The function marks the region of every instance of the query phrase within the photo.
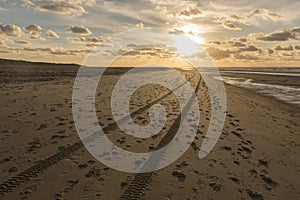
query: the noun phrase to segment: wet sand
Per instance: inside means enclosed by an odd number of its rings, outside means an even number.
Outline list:
[[[227,117],[221,137],[211,153],[203,159],[198,158],[199,149],[203,141],[210,118],[209,99],[205,85],[201,81],[198,95],[201,117],[199,130],[194,141],[182,157],[169,166],[153,173],[141,175],[119,172],[104,165],[92,157],[80,142],[72,116],[72,89],[77,67],[72,65],[67,68],[57,67],[55,71],[42,71],[36,74],[36,68],[24,77],[24,71],[28,73],[28,68],[33,68],[29,65],[20,74],[13,72],[14,76],[9,76],[7,70],[20,71],[20,67],[12,65],[8,68],[2,67],[0,84],[1,90],[1,121],[0,150],[1,154],[0,169],[1,199],[120,199],[132,199],[136,198],[143,199],[238,199],[258,200],[263,199],[300,199],[299,166],[300,116],[299,107],[288,105],[273,98],[265,97],[257,93],[226,84],[227,106]],[[171,132],[169,129],[180,114],[179,105],[174,95],[170,95],[159,102],[166,107],[168,114],[167,121],[164,128],[157,136],[145,139],[134,138],[126,135],[118,128],[110,129],[106,134],[114,143],[123,148],[131,151],[144,152],[154,151],[162,139]],[[96,100],[97,114],[101,127],[107,127],[114,123],[110,108],[110,96],[114,85],[120,77],[120,71],[116,73],[108,73],[103,79]],[[133,112],[169,91],[165,88],[155,85],[150,85],[139,90],[134,94],[130,103],[130,111]],[[150,122],[146,110],[133,116],[134,121],[141,126]],[[194,88],[200,82],[197,74],[191,81]],[[187,78],[191,77],[192,71],[183,72]],[[57,76],[62,68],[66,70],[64,75]]]

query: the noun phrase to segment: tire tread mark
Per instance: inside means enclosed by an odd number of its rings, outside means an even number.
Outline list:
[[[120,200],[139,200],[144,194],[144,192],[143,192],[146,188],[149,183],[150,185],[151,179],[151,178],[154,172],[149,172],[147,173],[141,173],[136,175],[130,182],[127,186],[119,199]],[[156,148],[156,149],[160,149],[166,145],[172,140],[175,135],[174,135],[178,129],[180,122],[181,118],[180,114],[176,119],[167,133],[162,139]],[[197,94],[198,93],[201,81],[201,77],[200,77],[195,90],[195,94]],[[149,161],[151,162],[150,158]],[[147,165],[147,164],[148,163],[144,164]]]
[[[63,149],[49,157],[45,159],[37,161],[33,166],[28,168],[14,176],[1,183],[0,184],[0,197],[7,193],[12,192],[14,188],[16,188],[22,184],[22,183],[30,181],[32,178],[36,177],[46,171],[46,170],[60,161],[71,156],[75,152],[80,149],[85,147],[80,139],[79,141]],[[170,95],[173,91],[170,91],[146,105],[138,109],[130,114],[130,116],[126,116],[120,120],[122,120],[131,116],[135,116],[141,112],[146,110],[158,102]],[[117,126],[117,122],[112,123],[103,128],[103,132],[114,130]],[[189,81],[193,79],[196,73],[193,73],[185,82],[173,89],[176,90],[181,87]],[[82,140],[88,142],[98,135],[95,133]]]

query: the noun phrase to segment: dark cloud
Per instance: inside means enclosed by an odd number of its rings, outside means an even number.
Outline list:
[[[245,47],[248,41],[246,38],[242,37],[238,37],[234,38],[229,39],[231,40],[226,40],[226,43],[230,45],[230,46],[237,47]]]
[[[239,21],[244,19],[244,17],[242,17],[238,16],[234,14],[229,17],[234,20]]]
[[[238,41],[244,43],[248,41],[247,38],[240,37],[242,38],[237,38]]]
[[[208,52],[210,56],[216,60],[221,60],[227,58],[229,58],[232,52],[228,50],[223,50],[218,48],[212,47],[210,47],[205,50]]]
[[[31,51],[36,52],[34,51],[46,52],[50,52],[55,51],[55,49],[50,47],[40,48],[41,47],[35,48],[27,47],[22,49],[25,51]]]
[[[278,46],[276,46],[275,50],[280,51],[293,51],[294,50],[293,46],[290,45],[285,47],[281,47],[280,45]]]
[[[296,39],[294,35],[289,31],[285,30],[278,30],[274,32],[269,34],[265,34],[261,33],[262,34],[256,34],[256,38],[257,40],[266,41],[287,41],[292,39]]]
[[[246,45],[240,42],[232,41],[227,42],[232,46],[235,47],[245,47]]]
[[[166,58],[170,58],[175,56],[177,54],[172,51],[168,51],[164,49],[153,47],[153,48],[148,45],[143,45],[148,47],[137,49],[133,49],[129,50],[121,49],[115,51],[111,50],[107,50],[103,53],[106,55],[110,55],[117,56],[122,55],[126,56],[139,57],[147,57]],[[140,47],[142,47],[142,45],[138,45]],[[131,46],[133,45],[128,45]]]
[[[32,25],[30,25],[26,27],[25,28],[26,32],[28,33],[27,37],[30,39],[39,40],[46,40],[43,38],[41,38],[41,33],[45,30],[42,27],[36,24]]]
[[[185,34],[185,32],[181,30],[175,29],[173,29],[169,31],[169,34]]]
[[[210,41],[206,42],[209,44],[216,45],[223,45],[226,43],[223,41],[213,40],[215,41]]]
[[[81,15],[87,12],[86,11],[81,5],[67,1],[47,1],[43,3],[45,4],[40,5],[36,4],[29,0],[22,0],[22,2],[23,6],[36,9],[37,10],[41,11],[45,11],[52,12],[60,14],[68,14]]]
[[[259,51],[259,49],[253,45],[248,46],[243,48],[240,48],[240,51]]]
[[[92,47],[92,48],[97,46],[97,44],[95,43],[90,43],[86,44],[86,47]]]
[[[27,45],[32,44],[28,41],[24,40],[14,40],[14,43],[18,44]]]
[[[42,33],[44,30],[42,27],[36,24],[32,25],[30,25],[26,27],[25,26],[25,30],[31,33]]]
[[[270,55],[274,53],[274,50],[270,49],[267,49],[268,54]]]
[[[251,16],[262,14],[264,13],[264,10],[262,9],[255,9],[249,12],[250,17]]]
[[[236,38],[232,38],[228,40],[220,41],[218,40],[208,41],[207,44],[212,45],[219,45],[217,46],[221,45],[229,47],[244,47],[248,46],[245,44],[249,41],[246,38],[242,37],[238,37]]]
[[[8,36],[18,37],[22,35],[22,32],[20,27],[15,25],[9,24],[10,25],[0,24],[0,34],[4,34]]]
[[[276,19],[283,17],[282,16],[274,12],[272,12],[269,10],[262,8],[258,8],[256,9],[255,9],[249,12],[249,13],[248,17],[252,17],[260,15],[264,16],[268,16],[266,17]]]
[[[224,22],[222,25],[223,27],[229,30],[241,30],[241,28],[234,23],[230,22]]]
[[[25,47],[27,48],[19,49],[15,49],[19,51],[36,52],[46,53],[48,54],[62,56],[75,56],[77,55],[89,53],[91,51],[88,49],[64,49],[60,48],[44,47],[46,48],[40,47],[35,48]]]
[[[83,35],[89,35],[93,33],[87,28],[81,25],[82,26],[72,26],[66,29],[67,34],[68,33],[71,33]]]
[[[86,10],[81,6],[69,4],[63,3],[58,3],[56,4],[52,4],[41,6],[38,7],[38,9],[46,11],[50,11],[61,14],[69,14],[69,13],[81,15],[81,14],[86,13]]]
[[[249,55],[245,54],[247,55],[241,54],[235,54],[234,57],[234,59],[241,60],[256,61],[261,59],[257,56]]]
[[[195,7],[191,7],[187,10],[185,10],[178,13],[179,17],[180,16],[191,18],[197,17],[202,14],[202,13],[199,8]]]
[[[243,24],[249,26],[249,25],[253,25],[257,26],[257,20],[252,18],[261,18],[265,20],[270,20],[275,21],[282,17],[279,14],[272,12],[269,10],[261,8],[258,9],[255,9],[251,11],[247,14],[241,16],[234,14],[228,15],[230,16],[214,17],[216,18],[212,21],[214,22],[221,25],[225,28],[231,30],[241,30],[241,28],[235,23]]]

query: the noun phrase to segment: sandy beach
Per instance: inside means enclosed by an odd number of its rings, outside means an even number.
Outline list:
[[[230,0],[144,0],[140,1],[118,0],[28,0],[16,1],[0,0],[0,200],[253,200],[300,200],[300,0],[254,0],[250,1]]]
[[[293,104],[289,104],[275,98],[263,95],[253,90],[225,84],[227,100],[226,120],[221,137],[209,155],[202,159],[198,158],[199,149],[205,136],[210,118],[209,96],[205,85],[198,74],[193,71],[180,71],[195,89],[200,86],[197,92],[201,117],[197,135],[190,147],[180,158],[167,167],[152,173],[139,174],[125,173],[109,168],[90,155],[81,142],[75,127],[72,114],[72,90],[78,66],[70,65],[52,65],[2,61],[0,68],[1,117],[0,151],[1,155],[0,166],[0,199],[140,199],[160,199],[173,200],[192,199],[247,199],[252,200],[275,199],[300,199],[300,160],[299,155],[300,145],[300,106]],[[135,138],[122,133],[120,129],[114,125],[114,120],[111,111],[110,96],[114,86],[122,74],[122,70],[115,69],[106,73],[100,82],[101,87],[97,90],[96,105],[97,115],[100,125],[107,128],[106,136],[115,144],[124,149],[135,152],[145,152],[154,151],[173,137],[174,122],[181,115],[178,102],[172,93],[159,101],[165,108],[168,114],[164,127],[158,135],[145,139]],[[154,84],[142,88],[133,95],[130,102],[130,112],[135,123],[142,125],[149,123],[148,109],[137,111],[170,91]],[[288,79],[264,75],[265,82],[276,82]],[[287,84],[299,85],[299,78],[289,78]],[[252,74],[251,78],[263,79],[258,75]],[[235,77],[245,76],[236,73]]]

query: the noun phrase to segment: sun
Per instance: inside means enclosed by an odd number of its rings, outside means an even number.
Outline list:
[[[177,29],[184,31],[183,32],[195,35],[197,35],[203,32],[201,31],[200,27],[195,24],[186,24],[182,26]]]
[[[177,28],[176,29],[183,32],[184,34],[185,35],[191,39],[198,44],[202,44],[206,41],[200,36],[201,32],[202,34],[203,32],[199,26],[195,24],[186,24],[182,26]]]
[[[177,51],[180,55],[189,56],[203,51],[200,45],[204,43],[204,39],[200,36],[201,31],[200,27],[195,24],[186,24],[182,26],[174,29],[177,31],[177,34],[173,34],[169,36],[173,39],[173,44]]]

